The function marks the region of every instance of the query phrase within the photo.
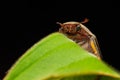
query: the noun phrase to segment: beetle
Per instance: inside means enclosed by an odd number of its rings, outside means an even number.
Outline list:
[[[58,24],[62,27],[59,28],[59,32],[65,35],[69,38],[73,40],[75,42],[80,46],[89,52],[93,54],[99,59],[101,59],[101,54],[100,56],[101,53],[98,42],[96,37],[87,27],[83,25],[84,23],[88,22],[88,19],[87,18],[82,22],[71,21],[63,23],[57,22],[57,24]]]

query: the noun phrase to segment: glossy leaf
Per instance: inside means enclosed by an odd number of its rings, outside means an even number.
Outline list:
[[[98,57],[95,56],[83,49],[78,45],[74,42],[62,34],[58,33],[54,33],[52,34],[51,34],[46,37],[38,42],[21,56],[12,67],[8,72],[8,73],[4,79],[5,80],[97,80],[99,77],[99,80],[120,80],[120,75],[118,71],[111,67],[103,61],[96,58]]]

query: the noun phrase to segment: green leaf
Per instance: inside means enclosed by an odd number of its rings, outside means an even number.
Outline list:
[[[32,47],[27,51],[26,50],[25,54],[20,57],[17,61],[11,68],[8,72],[8,73],[4,79],[5,80],[120,80],[120,76],[119,72],[114,69],[114,68],[110,66],[106,63],[104,61],[100,60],[95,56],[85,50],[78,45],[74,42],[62,34],[58,33],[54,33],[41,40]]]

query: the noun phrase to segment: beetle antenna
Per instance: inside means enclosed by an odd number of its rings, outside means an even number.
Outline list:
[[[55,23],[58,24],[62,27],[64,25],[62,23],[58,22]]]
[[[87,18],[85,18],[84,21],[80,22],[82,23],[83,23],[83,24],[88,22],[90,20]]]

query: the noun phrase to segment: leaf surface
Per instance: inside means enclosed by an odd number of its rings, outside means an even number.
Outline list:
[[[112,67],[108,65],[108,64],[101,60],[97,59],[98,58],[82,48],[74,42],[62,34],[57,32],[49,35],[38,42],[34,45],[21,56],[11,68],[8,72],[8,73],[4,79],[5,80],[98,80],[96,79],[103,80],[120,80],[120,75],[118,71],[117,71]]]

